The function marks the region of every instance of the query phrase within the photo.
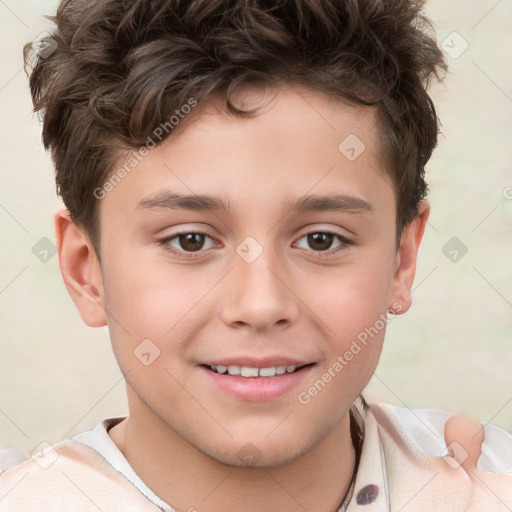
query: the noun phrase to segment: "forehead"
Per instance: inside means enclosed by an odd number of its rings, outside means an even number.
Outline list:
[[[361,156],[377,158],[379,148],[376,116],[374,108],[355,104],[326,94],[322,92],[291,85],[283,85],[276,89],[242,88],[230,97],[232,105],[244,111],[255,111],[250,117],[239,117],[228,112],[224,100],[217,96],[207,101],[196,108],[172,134],[179,136],[183,144],[203,146],[215,138],[214,144],[229,144],[232,154],[243,144],[247,150],[256,148],[259,155],[265,152],[275,158],[281,154],[289,160],[294,152],[299,160],[304,149],[317,149],[309,152],[311,159],[321,160],[321,153],[331,154],[336,160],[342,154],[349,162],[354,162]],[[165,143],[159,149],[165,151]]]
[[[231,98],[234,105],[245,110],[257,108],[255,115],[243,118],[229,113],[219,97],[200,104],[173,129],[173,133],[142,160],[107,197],[104,203],[121,202],[129,205],[133,209],[147,198],[168,190],[180,194],[207,194],[226,198],[235,211],[259,210],[265,202],[288,203],[308,194],[326,195],[334,191],[359,197],[371,204],[393,199],[392,185],[382,169],[378,129],[374,109],[336,101],[320,92],[289,86],[283,86],[276,90],[248,89]]]

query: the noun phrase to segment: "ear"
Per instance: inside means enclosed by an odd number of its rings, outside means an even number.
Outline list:
[[[412,302],[411,291],[415,275],[418,250],[421,242],[430,212],[430,204],[425,200],[420,202],[418,209],[418,214],[403,230],[399,248],[396,257],[395,273],[393,279],[393,285],[391,299],[391,304],[400,304],[402,308],[389,307],[396,314],[404,314],[410,307]]]
[[[76,306],[83,321],[91,327],[98,327],[106,325],[106,317],[104,307],[104,297],[101,267],[90,239],[76,225],[71,218],[68,210],[62,209],[55,216],[55,228],[60,270],[66,287]]]

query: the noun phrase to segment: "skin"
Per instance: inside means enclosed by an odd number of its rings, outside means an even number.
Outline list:
[[[418,217],[404,228],[398,249],[395,236],[396,198],[390,178],[384,173],[374,110],[333,101],[320,92],[283,85],[264,99],[258,91],[246,91],[235,98],[243,108],[265,103],[257,116],[245,120],[228,114],[214,98],[199,105],[175,131],[99,202],[101,265],[86,234],[72,222],[66,209],[55,216],[59,256],[64,281],[84,321],[91,326],[109,325],[113,350],[126,381],[130,415],[108,433],[147,486],[177,510],[215,511],[308,510],[333,512],[348,490],[354,465],[348,410],[374,373],[382,347],[385,327],[305,405],[297,397],[322,377],[358,336],[391,308],[401,315],[410,307],[417,252],[429,213],[428,202],[421,202]],[[298,386],[276,399],[257,402],[233,397],[212,385],[200,363],[244,354],[258,357],[279,355],[314,363]],[[138,207],[142,201],[166,190],[178,194],[207,194],[230,202],[231,212]],[[307,195],[336,195],[359,197],[372,207],[339,210],[292,212],[287,204]],[[350,134],[356,134],[367,148],[354,162],[347,159],[337,147]],[[178,232],[211,234],[199,251],[188,252],[174,235]],[[146,367],[133,354],[143,339],[150,339],[161,354]],[[256,240],[263,252],[250,264],[235,251],[248,235]],[[305,235],[334,231],[350,241],[342,243],[336,236],[312,239]],[[249,447],[256,455],[251,461],[240,457],[240,449]]]

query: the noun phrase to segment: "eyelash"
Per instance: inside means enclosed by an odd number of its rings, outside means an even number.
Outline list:
[[[204,235],[215,241],[215,237],[210,233],[206,231],[181,231],[158,241],[158,244],[167,252],[187,258],[194,258],[199,255],[203,256],[213,249],[200,250],[193,252],[188,252],[174,249],[170,246],[169,242],[183,235],[191,234]],[[342,235],[334,231],[326,230],[316,230],[304,233],[296,240],[298,241],[308,235],[322,233],[320,234],[333,235],[340,243],[340,245],[333,249],[322,251],[318,251],[310,250],[320,257],[326,257],[348,248],[349,246],[354,245],[354,242]]]

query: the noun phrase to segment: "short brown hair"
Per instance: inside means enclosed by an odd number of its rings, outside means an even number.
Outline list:
[[[217,94],[223,94],[228,110],[235,115],[248,115],[230,103],[230,95],[241,84],[264,83],[272,86],[286,83],[302,85],[357,104],[374,106],[377,111],[385,172],[392,178],[397,198],[397,235],[417,215],[419,202],[426,196],[425,167],[436,145],[439,127],[434,105],[427,91],[430,79],[446,69],[444,57],[431,33],[431,26],[423,14],[424,0],[62,0],[54,18],[56,28],[51,36],[57,49],[45,58],[39,57],[30,76],[30,84],[35,111],[43,115],[43,141],[46,149],[50,148],[56,171],[57,189],[75,222],[85,228],[93,242],[98,241],[97,199],[93,191],[111,175],[121,150],[140,148],[158,125],[164,124],[171,114],[193,98],[199,102]],[[29,43],[25,48],[25,60],[30,50]]]

